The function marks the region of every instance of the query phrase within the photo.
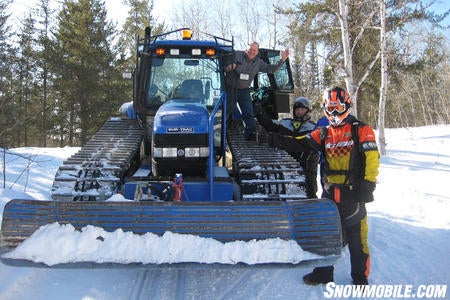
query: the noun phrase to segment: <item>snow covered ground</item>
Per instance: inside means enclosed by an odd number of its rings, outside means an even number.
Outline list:
[[[392,129],[386,130],[388,156],[381,158],[381,168],[374,202],[367,205],[369,213],[369,241],[371,253],[371,275],[369,280],[372,285],[397,285],[395,296],[399,298],[410,295],[421,296],[433,296],[434,285],[446,288],[450,282],[450,209],[449,183],[450,175],[450,125]],[[313,287],[303,284],[301,276],[310,271],[311,266],[285,267],[236,267],[232,265],[217,266],[199,265],[194,267],[182,265],[173,265],[169,267],[101,269],[79,268],[73,269],[14,267],[0,264],[0,299],[321,299],[331,295],[332,287],[318,286]],[[63,160],[79,148],[12,148],[6,158],[6,172],[5,189],[0,189],[0,213],[8,200],[15,198],[50,199],[50,190],[55,172]],[[251,264],[277,253],[281,261],[301,260],[306,254],[290,243],[276,240],[257,243],[239,243],[226,247],[211,240],[168,234],[165,239],[153,237],[153,243],[169,243],[179,249],[193,249],[192,257],[229,263],[226,259],[233,255],[233,261],[240,259]],[[91,228],[81,236],[75,236],[70,228],[54,225],[46,228],[37,243],[23,250],[22,255],[34,254],[35,258],[46,259],[47,264],[62,262],[72,255],[85,256],[93,246],[88,237],[89,233],[97,236],[99,228]],[[130,257],[148,257],[144,247],[140,246],[139,239],[115,233],[116,242],[102,249],[104,255],[123,254],[122,245],[131,241],[137,245]],[[335,265],[335,283],[339,285],[351,284],[348,250],[344,249],[342,256]],[[67,240],[53,243],[51,238],[60,235]],[[450,299],[450,290],[436,295]],[[160,251],[155,259],[163,261],[165,252]],[[67,253],[76,244],[79,252]],[[426,286],[428,294],[419,294]],[[4,177],[0,174],[2,187]]]

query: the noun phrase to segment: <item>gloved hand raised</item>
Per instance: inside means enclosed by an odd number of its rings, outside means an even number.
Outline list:
[[[367,202],[372,202],[374,200],[373,193],[374,189],[375,191],[376,184],[377,183],[366,180],[362,180],[360,184],[358,185],[357,190],[357,198],[360,202],[369,203]]]

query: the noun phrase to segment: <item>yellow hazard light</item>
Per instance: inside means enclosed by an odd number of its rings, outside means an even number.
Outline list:
[[[215,49],[209,48],[207,49],[206,50],[206,55],[210,56],[214,56],[215,54]]]
[[[159,56],[164,56],[165,54],[165,49],[163,48],[157,48],[155,51],[155,53]]]
[[[188,29],[184,29],[186,30],[182,30],[182,39],[185,40],[190,40],[192,36],[192,31]]]

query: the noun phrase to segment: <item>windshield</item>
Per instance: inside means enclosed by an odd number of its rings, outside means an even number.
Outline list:
[[[170,99],[186,99],[212,106],[220,98],[220,75],[217,58],[167,57],[161,58],[153,57],[150,75],[146,91],[146,105],[160,105]]]

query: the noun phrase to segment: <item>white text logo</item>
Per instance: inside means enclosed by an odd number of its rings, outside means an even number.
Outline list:
[[[333,282],[331,282],[326,285],[326,290],[324,293],[324,298],[378,298],[382,299],[389,298],[406,298],[429,299],[446,298],[446,293],[447,285],[421,285],[417,286],[411,285],[337,285]]]

